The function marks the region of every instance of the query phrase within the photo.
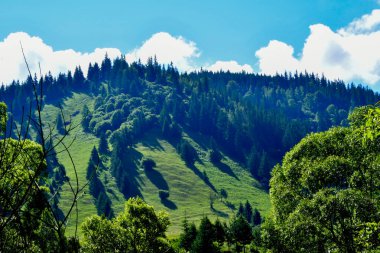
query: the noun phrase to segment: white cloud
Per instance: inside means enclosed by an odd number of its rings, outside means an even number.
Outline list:
[[[380,81],[380,49],[379,51],[380,39],[380,10],[374,10],[372,13],[354,21],[346,27],[336,31],[332,31],[329,27],[322,24],[318,24],[310,26],[310,34],[304,44],[300,57],[295,57],[293,47],[282,42],[276,41],[270,41],[268,45],[256,51],[256,55],[261,73],[269,74],[282,73],[285,71],[305,71],[323,74],[328,78],[333,79],[340,79],[346,81],[360,81],[373,86],[377,85]]]
[[[28,74],[21,51],[20,42],[22,43],[26,57],[32,73],[39,73],[38,63],[40,63],[42,72],[45,75],[49,70],[53,75],[70,70],[73,71],[78,64],[86,74],[88,65],[91,62],[96,62],[100,63],[104,58],[106,52],[111,59],[121,55],[120,49],[112,48],[98,48],[93,51],[95,52],[85,53],[77,52],[71,49],[65,50],[54,51],[52,47],[45,44],[41,38],[28,35],[27,33],[21,32],[9,34],[7,38],[0,42],[0,83],[8,84],[13,80],[25,80]]]
[[[339,30],[340,33],[357,34],[364,33],[373,31],[379,28],[380,22],[380,11],[379,9],[375,9],[369,14],[364,15],[360,18],[353,21],[346,27]]]
[[[256,55],[259,59],[259,64],[260,68],[263,72],[267,74],[271,74],[282,73],[286,71],[294,71],[299,69],[299,62],[293,57],[294,49],[290,46],[282,42],[275,40],[269,42],[267,47],[262,48],[256,52]]]
[[[200,56],[200,53],[194,42],[185,40],[182,36],[174,37],[168,33],[164,32],[160,32],[155,34],[142,44],[141,47],[135,49],[126,55],[126,61],[131,62],[136,61],[140,59],[145,64],[149,57],[153,57],[156,56],[158,62],[162,64],[169,64],[172,62],[179,70],[184,71],[190,71],[195,69],[195,65],[194,61]]]
[[[123,54],[118,48],[97,48],[93,52],[87,53],[78,52],[72,49],[62,50],[55,50],[49,45],[45,44],[41,38],[22,32],[10,33],[3,41],[0,41],[0,83],[9,84],[14,80],[25,80],[28,74],[21,51],[20,42],[21,42],[32,73],[39,73],[39,69],[38,64],[40,63],[43,75],[50,71],[54,76],[61,72],[74,71],[75,67],[79,65],[85,74],[87,73],[88,65],[95,62],[101,63],[106,53],[113,59]],[[172,63],[181,71],[188,71],[199,70],[202,65],[198,62],[201,54],[195,43],[187,40],[180,36],[176,37],[164,32],[160,32],[153,35],[139,47],[127,53],[125,57],[129,63],[140,59],[144,64],[149,57],[156,57],[158,62],[162,64],[168,64]],[[203,64],[204,69],[216,72],[220,70],[234,72],[244,72],[253,73],[252,67],[247,64],[241,65],[235,61],[230,61],[217,61],[213,64]]]
[[[197,63],[201,55],[200,51],[197,47],[195,42],[187,40],[180,36],[179,37],[175,37],[165,32],[160,32],[153,35],[139,47],[126,54],[126,59],[129,63],[140,59],[143,63],[147,62],[148,58],[156,56],[158,62],[162,64],[170,64],[171,62],[181,71],[192,71],[201,69],[201,65]],[[206,64],[202,67],[208,70],[216,72],[222,70],[224,71],[237,72],[245,71],[250,73],[253,72],[252,67],[246,64],[240,65],[235,61],[217,61],[211,65]]]
[[[208,67],[206,67],[207,70],[215,72],[221,71],[229,71],[233,73],[238,73],[244,71],[247,73],[252,73],[253,71],[252,67],[251,66],[247,64],[241,65],[235,61],[231,61],[233,60],[229,61],[216,61],[215,63]]]

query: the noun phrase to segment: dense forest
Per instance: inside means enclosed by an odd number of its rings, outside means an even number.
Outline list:
[[[380,100],[380,95],[363,86],[348,85],[340,81],[330,81],[310,73],[300,73],[269,76],[256,74],[202,71],[181,74],[173,65],[162,66],[152,57],[145,65],[140,62],[128,63],[121,57],[112,61],[106,56],[101,65],[90,64],[86,78],[80,67],[71,72],[54,77],[49,74],[41,78],[30,77],[23,83],[16,81],[0,88],[0,115],[1,157],[0,174],[5,180],[1,180],[0,205],[0,248],[3,252],[32,250],[38,252],[77,252],[80,246],[84,252],[192,252],[245,251],[248,246],[252,252],[270,250],[274,252],[354,252],[379,249],[378,189],[379,139],[379,110],[377,106],[359,107],[365,105],[373,105]],[[183,138],[184,134],[196,133],[207,139],[210,148],[209,159],[215,165],[227,154],[259,180],[263,189],[270,190],[272,210],[264,223],[259,211],[248,202],[243,203],[235,210],[236,216],[227,223],[212,222],[205,215],[198,227],[184,218],[181,236],[170,241],[165,234],[170,222],[166,212],[157,212],[140,198],[140,194],[131,170],[134,145],[152,130],[173,145],[183,161],[212,189],[216,191],[205,172],[197,171],[193,164],[200,160],[198,152],[187,139]],[[89,191],[95,200],[98,214],[87,219],[80,227],[84,235],[79,245],[78,238],[66,238],[65,228],[68,217],[58,208],[61,185],[74,179],[66,177],[65,168],[57,158],[57,143],[71,133],[70,117],[58,113],[52,129],[48,122],[42,122],[40,113],[47,104],[60,105],[65,98],[71,97],[75,93],[84,93],[93,98],[93,104],[71,114],[82,114],[80,124],[84,131],[96,135],[101,142],[92,150],[86,173]],[[116,180],[117,186],[127,200],[124,211],[116,214],[98,172],[107,168]],[[74,187],[70,184],[74,197],[70,212],[74,210],[76,201],[84,188]],[[156,166],[154,160],[144,159],[141,165],[148,171]],[[170,194],[164,190],[159,193],[163,202]],[[15,174],[8,171],[14,167]]]

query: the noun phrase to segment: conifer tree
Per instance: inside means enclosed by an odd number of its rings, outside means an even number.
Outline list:
[[[83,90],[84,88],[85,78],[83,74],[83,72],[80,66],[78,67],[76,67],[74,72],[73,81],[74,89],[79,90]]]
[[[262,221],[262,218],[260,213],[255,207],[253,214],[252,221],[254,226],[260,225]]]
[[[242,203],[240,201],[238,210],[237,215],[238,216],[244,216],[244,208]]]
[[[99,153],[103,154],[107,154],[109,153],[109,149],[107,139],[105,135],[106,134],[102,134],[100,137],[99,144]]]
[[[226,238],[226,232],[224,227],[218,218],[217,218],[214,225],[215,233],[215,238],[219,245],[220,248],[223,244]]]
[[[180,247],[185,249],[186,251],[190,251],[191,248],[193,243],[195,240],[197,235],[197,231],[196,227],[194,223],[189,224],[186,215],[183,221],[183,232],[180,236],[180,240],[179,238],[180,243]]]
[[[251,241],[253,237],[252,235],[252,231],[251,227],[246,219],[242,216],[237,216],[232,222],[230,226],[230,229],[233,242],[234,242],[237,249],[241,247],[241,246],[245,248],[245,245],[249,244]]]
[[[252,221],[253,216],[252,207],[248,200],[247,200],[244,207],[244,216],[248,222],[249,223],[253,222]]]
[[[62,116],[59,112],[57,115],[56,123],[56,127],[59,134],[64,135],[66,131],[65,128],[64,123],[62,117]]]
[[[95,146],[94,146],[91,152],[90,159],[90,163],[93,163],[94,165],[98,165],[100,161],[99,155],[97,150]]]
[[[213,225],[210,221],[206,215],[201,221],[197,235],[195,240],[192,245],[192,252],[199,253],[207,252],[210,253],[216,252],[217,250],[213,243],[216,239],[215,234],[215,230]]]
[[[102,61],[101,68],[101,81],[107,81],[109,79],[111,72],[112,67],[112,63],[106,52],[106,54],[104,60]]]
[[[182,158],[187,164],[192,165],[193,165],[197,158],[197,153],[193,146],[191,146],[191,144],[184,140],[182,140],[179,145],[179,152]]]
[[[96,167],[94,163],[93,162],[89,162],[87,169],[86,178],[86,179],[90,180],[92,177],[96,176]]]

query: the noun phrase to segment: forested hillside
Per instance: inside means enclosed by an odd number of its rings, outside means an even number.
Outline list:
[[[83,127],[89,132],[106,139],[111,143],[115,154],[119,147],[126,147],[135,143],[150,129],[159,129],[163,137],[172,142],[181,142],[181,132],[191,131],[211,138],[212,146],[220,149],[247,168],[254,177],[267,186],[271,169],[292,146],[308,133],[322,131],[334,125],[347,125],[347,115],[354,107],[374,103],[379,100],[380,96],[369,89],[361,86],[347,85],[340,81],[332,81],[307,73],[277,75],[273,77],[246,73],[235,74],[227,72],[216,73],[204,71],[180,74],[174,66],[161,66],[154,59],[150,59],[146,65],[136,62],[129,65],[122,57],[112,61],[106,57],[100,66],[90,64],[86,78],[79,66],[74,73],[60,74],[57,78],[48,75],[39,81],[43,86],[46,104],[58,104],[74,92],[85,93],[94,98],[93,109],[84,108],[84,118]],[[5,101],[8,106],[16,117],[21,113],[22,106],[28,107],[32,91],[32,80],[28,79],[25,83],[14,82],[6,87],[2,86],[0,90],[0,101]],[[112,166],[114,173],[119,173],[118,163],[119,155],[112,155]]]

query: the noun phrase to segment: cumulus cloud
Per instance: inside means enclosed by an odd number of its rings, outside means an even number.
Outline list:
[[[294,51],[293,47],[290,46],[285,43],[275,40],[269,42],[267,47],[262,48],[256,52],[256,56],[257,56],[259,60],[259,64],[261,71],[267,74],[271,74],[282,73],[286,71],[291,71],[293,72],[299,69],[299,62],[293,57]]]
[[[44,43],[41,38],[29,35],[23,32],[10,33],[3,41],[0,41],[0,83],[8,84],[13,80],[25,80],[28,74],[23,58],[20,45],[21,42],[32,73],[39,73],[39,69],[38,65],[40,62],[42,73],[45,74],[50,71],[53,75],[70,70],[73,71],[79,64],[85,73],[87,72],[88,64],[96,62],[100,63],[104,58],[106,52],[110,58],[115,58],[121,55],[120,49],[112,48],[98,48],[90,53],[85,53],[77,52],[71,49],[54,51],[52,47]]]
[[[369,14],[364,15],[360,18],[353,21],[346,27],[339,30],[340,33],[354,34],[358,34],[371,32],[379,29],[380,21],[380,11],[379,9],[375,9]]]
[[[233,73],[237,73],[241,72],[252,73],[253,71],[252,67],[251,66],[247,64],[241,65],[238,62],[234,61],[216,61],[215,63],[210,66],[206,67],[207,70],[215,72],[222,71],[229,71]]]
[[[380,10],[374,10],[371,14],[365,15],[359,19],[353,21],[348,26],[335,31],[323,24],[310,25],[310,33],[304,44],[301,55],[296,57],[292,46],[279,41],[270,41],[268,45],[256,51],[256,55],[261,73],[269,74],[282,73],[286,71],[292,72],[297,71],[301,72],[306,71],[322,74],[331,79],[340,79],[346,81],[359,81],[374,86],[378,84],[380,80],[380,52],[379,48],[380,42]]]
[[[136,61],[140,59],[143,63],[147,62],[148,58],[152,57],[156,57],[157,61],[162,64],[168,64],[172,63],[181,71],[193,71],[198,70],[202,67],[207,70],[216,72],[220,70],[234,72],[240,72],[244,71],[249,73],[253,72],[252,67],[247,64],[241,65],[235,61],[217,61],[213,64],[199,64],[199,59],[201,55],[200,51],[197,47],[195,42],[187,40],[180,36],[175,37],[165,32],[159,32],[152,36],[139,47],[126,54],[125,59],[130,62]]]
[[[145,64],[149,57],[156,57],[158,62],[162,64],[168,64],[173,63],[179,70],[184,71],[190,71],[196,69],[195,61],[200,55],[199,49],[198,49],[193,41],[186,41],[182,36],[175,37],[165,32],[160,32],[155,34],[143,43],[140,47],[133,50],[125,56],[126,60],[130,62],[136,61],[140,59]]]

